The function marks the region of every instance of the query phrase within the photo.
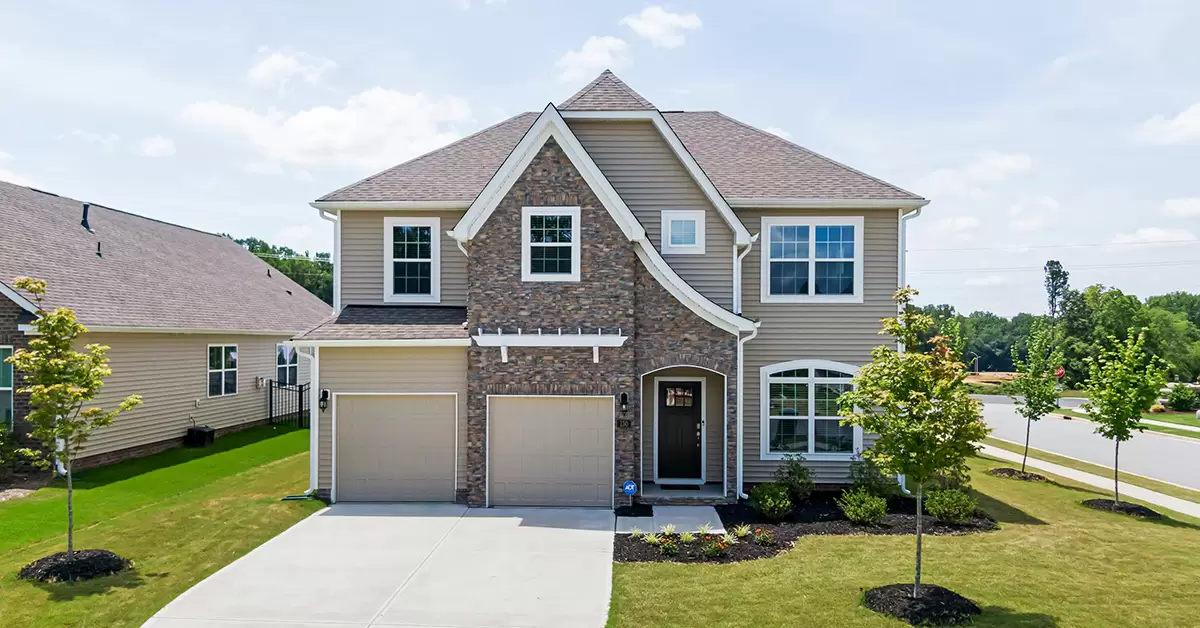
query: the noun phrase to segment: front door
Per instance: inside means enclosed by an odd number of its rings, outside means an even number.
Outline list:
[[[700,481],[702,477],[702,443],[703,433],[702,384],[697,381],[659,381],[657,395],[657,446],[658,478],[662,480],[683,480]]]

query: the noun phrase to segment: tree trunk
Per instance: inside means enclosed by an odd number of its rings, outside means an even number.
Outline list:
[[[915,577],[913,591],[913,598],[918,598],[920,595],[920,589],[922,558],[922,508],[923,484],[918,484],[916,496],[916,562]]]
[[[1120,441],[1115,439],[1114,466],[1114,509],[1119,500],[1119,481],[1118,477],[1119,453],[1119,447]]]
[[[1026,437],[1024,451],[1022,460],[1021,471],[1025,473],[1026,466],[1026,462],[1029,446],[1030,437],[1031,419],[1027,417],[1027,424]]]

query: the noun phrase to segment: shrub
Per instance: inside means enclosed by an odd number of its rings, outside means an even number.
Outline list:
[[[773,546],[776,542],[776,538],[773,532],[769,530],[760,529],[755,529],[753,540],[753,542],[761,546]]]
[[[885,498],[873,494],[863,487],[858,487],[846,491],[835,501],[848,519],[857,524],[876,526],[881,523],[886,513],[887,502]]]
[[[712,527],[711,522],[706,522],[698,526],[697,527],[697,531],[702,535],[706,536],[711,533]]]
[[[684,544],[692,544],[695,540],[695,535],[691,532],[684,532],[679,535],[679,541]]]
[[[659,548],[662,554],[666,556],[676,556],[679,552],[679,548],[676,542],[670,539],[664,539],[659,544]]]
[[[854,488],[861,488],[873,495],[886,498],[895,494],[899,488],[894,476],[884,474],[880,467],[874,463],[857,457],[850,465],[850,473]]]
[[[711,538],[701,547],[701,552],[704,557],[710,559],[716,559],[724,556],[727,546],[720,538]]]
[[[750,525],[746,524],[740,524],[742,525],[735,526],[733,530],[734,535],[738,538],[743,538],[751,534],[751,529]]]
[[[634,525],[630,532],[631,537],[636,540],[640,539],[644,536],[644,532]]]
[[[1195,410],[1198,402],[1197,392],[1190,386],[1185,384],[1177,384],[1172,386],[1168,395],[1167,404],[1171,409],[1177,412],[1190,412]]]
[[[925,501],[925,510],[935,518],[945,523],[958,524],[966,522],[974,515],[977,505],[976,500],[963,491],[947,489],[930,492]]]
[[[721,537],[721,541],[727,546],[730,546],[738,543],[738,540],[733,534],[727,533]]]
[[[750,498],[755,508],[761,515],[769,520],[776,521],[782,520],[791,514],[793,506],[788,489],[780,483],[764,483],[757,486],[751,491]]]
[[[1165,413],[1167,409],[1162,403],[1156,403],[1150,406],[1149,412],[1154,413]]]
[[[675,524],[668,523],[660,527],[660,533],[665,536],[671,536],[675,534],[677,529]]]
[[[663,539],[657,534],[653,533],[647,533],[642,536],[642,540],[646,543],[650,545],[659,545]]]
[[[949,490],[963,490],[970,487],[970,476],[969,469],[964,462],[959,467],[943,469],[937,472],[932,481],[933,485],[936,489]]]
[[[791,500],[796,503],[806,500],[814,489],[814,484],[811,478],[811,472],[804,464],[804,457],[797,454],[788,454],[784,456],[783,462],[775,471],[776,482],[786,487]]]

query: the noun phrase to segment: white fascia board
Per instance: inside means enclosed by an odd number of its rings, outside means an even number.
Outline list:
[[[282,343],[294,347],[466,347],[470,346],[471,338],[452,338],[448,339],[386,339],[364,340],[290,340]]]
[[[548,105],[506,159],[452,231],[450,236],[463,243],[475,236],[547,140],[553,137],[629,240],[636,241],[645,237],[645,232],[640,223],[580,143],[553,105]]]
[[[310,206],[321,211],[354,210],[443,210],[466,209],[471,205],[471,201],[433,201],[407,200],[405,201],[318,201],[309,203]]]
[[[647,240],[635,242],[634,249],[640,260],[658,282],[673,296],[692,311],[708,322],[735,335],[752,331],[756,328],[755,322],[732,313],[717,305],[697,291],[679,276],[657,252]]]
[[[790,208],[805,209],[905,209],[919,208],[929,204],[929,200],[923,199],[774,199],[730,198],[728,203],[734,208],[745,208],[784,209]]]
[[[471,337],[479,347],[487,347],[619,347],[624,345],[629,336],[610,334],[606,335],[590,334],[484,334]]]
[[[734,232],[735,245],[744,246],[750,244],[750,233],[735,214],[731,207],[690,153],[659,111],[648,110],[646,111],[564,111],[562,116],[572,119],[607,120],[646,120],[651,122],[710,202]]]
[[[36,305],[31,301],[12,288],[0,281],[0,294],[8,298],[28,312],[37,315],[39,311]]]

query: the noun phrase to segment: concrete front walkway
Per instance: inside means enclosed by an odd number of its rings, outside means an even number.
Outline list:
[[[613,512],[578,509],[473,509],[447,504],[337,504],[308,518],[201,582],[159,611],[146,625],[156,628],[273,628],[285,626],[361,627],[372,626],[504,627],[527,626],[603,626],[606,621],[611,588]]]
[[[1194,517],[1200,518],[1200,504],[1170,496],[1120,481],[1119,488],[1122,496],[1136,499]],[[1037,469],[1108,491],[1107,496],[1110,500],[1113,482],[1111,477],[1103,477],[1056,464],[1029,457],[1025,466]],[[980,453],[996,458],[1020,463],[1022,458],[1021,454],[984,444]]]

